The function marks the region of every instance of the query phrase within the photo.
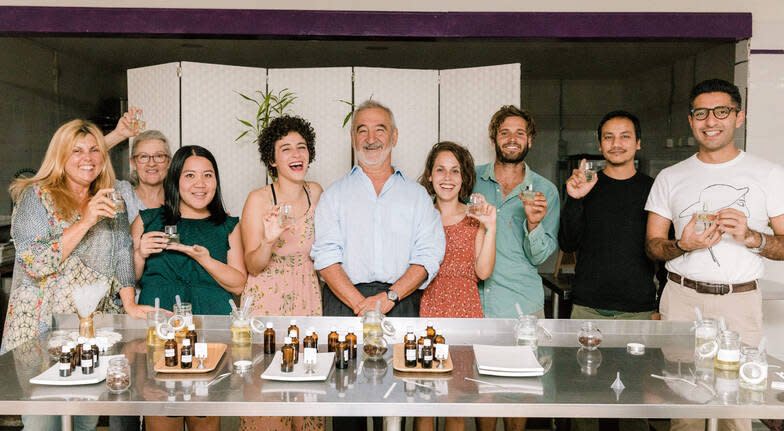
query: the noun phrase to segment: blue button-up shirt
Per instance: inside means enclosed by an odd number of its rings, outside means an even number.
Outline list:
[[[497,318],[516,318],[515,303],[519,303],[524,313],[529,314],[543,309],[544,299],[542,283],[537,266],[543,263],[557,248],[557,238],[560,210],[560,204],[557,189],[549,180],[534,172],[526,164],[524,180],[505,197],[495,176],[494,163],[476,167],[477,179],[473,191],[483,194],[487,202],[497,207],[496,260],[494,270],[490,278],[480,283],[480,295],[485,316]],[[544,194],[547,201],[547,212],[541,223],[532,231],[528,233],[527,220],[522,203],[518,196],[528,184],[533,184],[533,190]]]
[[[315,240],[311,252],[315,269],[320,270],[336,263],[342,263],[343,269],[353,284],[372,282],[395,283],[412,264],[424,266],[429,277],[419,288],[424,289],[436,274],[445,252],[445,237],[439,213],[434,207],[432,199],[421,185],[408,179],[397,168],[383,186],[381,193],[377,195],[370,179],[359,166],[355,166],[349,173],[331,185],[322,195],[316,209],[315,222]]]

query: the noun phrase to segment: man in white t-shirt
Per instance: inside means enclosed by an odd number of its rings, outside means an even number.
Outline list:
[[[691,91],[689,123],[700,148],[695,155],[660,172],[653,185],[645,207],[648,212],[646,251],[652,259],[667,261],[668,280],[661,298],[660,310],[663,320],[695,320],[695,306],[708,318],[724,317],[729,329],[739,332],[744,343],[756,346],[762,335],[762,306],[757,281],[763,274],[764,266],[762,257],[784,261],[784,167],[746,153],[734,145],[734,132],[745,120],[738,88],[729,82],[713,79],[698,83]],[[701,420],[673,420],[672,429],[701,429],[704,424]],[[750,429],[750,420],[734,421],[736,429]],[[676,240],[667,239],[670,223],[674,223]],[[707,218],[711,224],[698,222],[698,215]],[[722,428],[733,425],[720,421]]]

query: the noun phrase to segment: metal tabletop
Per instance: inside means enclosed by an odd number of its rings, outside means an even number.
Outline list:
[[[65,387],[31,385],[27,381],[53,364],[45,348],[45,336],[21,346],[0,357],[0,414],[195,415],[240,416],[246,415],[387,416],[456,416],[714,418],[784,418],[784,393],[770,389],[756,393],[737,388],[737,381],[717,374],[705,385],[694,386],[680,382],[667,382],[651,378],[650,373],[680,375],[692,380],[693,333],[688,323],[649,321],[594,321],[605,336],[599,350],[603,359],[593,375],[585,374],[578,362],[577,333],[582,320],[544,320],[542,324],[553,336],[541,342],[537,354],[547,370],[545,376],[533,378],[500,378],[477,374],[471,343],[505,345],[513,344],[514,319],[432,319],[448,341],[455,369],[446,375],[428,375],[394,372],[388,350],[386,361],[355,361],[347,370],[333,370],[326,382],[295,383],[266,381],[259,379],[272,357],[264,356],[259,334],[254,336],[255,345],[244,347],[231,346],[228,317],[195,316],[200,332],[208,342],[224,342],[230,347],[215,372],[188,376],[154,373],[151,358],[159,353],[145,346],[145,323],[122,316],[102,316],[95,321],[98,328],[111,326],[123,335],[123,341],[113,347],[114,353],[125,353],[132,363],[132,388],[126,393],[112,396],[102,384]],[[356,328],[361,343],[361,327],[359,318],[298,317],[299,328],[315,327],[323,342],[331,326]],[[261,358],[249,374],[234,373],[213,382],[216,377],[232,371],[233,360]],[[423,331],[426,319],[390,319],[397,329],[396,342],[409,325]],[[640,342],[646,345],[645,355],[635,357],[625,352],[627,342]],[[280,344],[290,318],[265,318],[274,323]],[[56,323],[58,328],[77,328],[76,316],[58,316]],[[617,394],[610,387],[619,372],[626,389]],[[501,387],[466,381],[467,377],[515,388]],[[782,362],[770,357],[771,365],[782,366]],[[772,372],[768,382],[779,379]]]

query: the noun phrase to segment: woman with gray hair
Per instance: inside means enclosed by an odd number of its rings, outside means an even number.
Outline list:
[[[131,167],[131,181],[118,180],[115,184],[115,189],[122,194],[126,204],[129,223],[133,223],[140,210],[162,207],[164,199],[163,182],[168,170],[171,154],[167,138],[158,130],[148,130],[135,137],[130,153]]]

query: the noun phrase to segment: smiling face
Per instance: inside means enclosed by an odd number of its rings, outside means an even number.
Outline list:
[[[368,108],[355,113],[355,117],[353,123],[354,127],[352,131],[352,142],[359,165],[364,168],[371,167],[379,167],[387,164],[391,166],[391,152],[397,141],[398,135],[397,129],[393,127],[391,119],[387,112],[380,108]]]
[[[157,186],[162,184],[168,170],[170,159],[166,150],[166,144],[162,141],[158,139],[148,139],[134,144],[133,166],[138,176],[140,183],[152,186]],[[150,159],[145,163],[141,162],[140,157]],[[158,158],[166,158],[161,162],[155,161],[156,156]]]
[[[275,147],[274,162],[271,164],[276,168],[278,177],[284,177],[291,180],[298,181],[303,181],[307,172],[309,164],[309,153],[306,141],[298,132],[290,132],[286,136],[275,142]]]
[[[462,185],[462,179],[459,161],[451,151],[440,151],[436,157],[432,169],[430,177],[428,179],[431,183],[436,196],[439,201],[450,201],[458,198]]]
[[[630,119],[623,117],[616,117],[608,120],[602,125],[601,134],[600,151],[610,165],[619,166],[626,166],[634,163],[635,154],[640,148],[640,140],[636,137],[634,124]]]
[[[710,112],[704,120],[697,120],[690,114],[688,118],[693,135],[699,144],[701,152],[708,152],[733,151],[734,130],[742,125],[745,118],[744,112],[732,111],[727,118],[717,119],[714,113]],[[718,106],[737,107],[729,94],[722,92],[711,92],[701,94],[694,99],[693,104],[694,109],[706,108],[711,109]]]
[[[88,188],[96,179],[104,168],[105,159],[95,138],[91,135],[85,135],[77,139],[65,164],[65,173],[66,181],[71,187]]]
[[[532,140],[527,132],[528,126],[526,120],[521,117],[515,116],[509,116],[499,125],[495,140],[496,161],[503,163],[521,163],[525,158],[532,144]]]
[[[213,165],[207,158],[199,156],[190,156],[185,160],[181,174],[179,179],[180,211],[183,217],[189,217],[198,218],[209,214],[207,207],[214,198],[217,186],[217,182]]]

